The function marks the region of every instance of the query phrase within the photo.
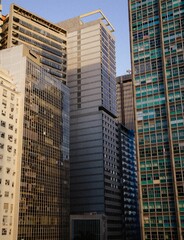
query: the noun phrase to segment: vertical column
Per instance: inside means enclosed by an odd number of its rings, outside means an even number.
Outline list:
[[[168,87],[166,69],[166,62],[165,49],[163,29],[162,10],[162,0],[159,0],[159,14],[160,28],[161,44],[162,56],[163,76],[165,92],[166,106],[167,120],[168,128],[169,144],[169,148],[171,165],[173,182],[174,194],[175,207],[175,211],[177,223],[178,239],[180,240],[184,239],[182,237],[181,225],[180,220],[179,208],[178,199],[178,194],[176,176],[176,171],[174,157],[173,140],[171,122],[171,116],[170,111],[169,96]]]

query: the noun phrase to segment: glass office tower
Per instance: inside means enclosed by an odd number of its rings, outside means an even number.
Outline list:
[[[183,46],[184,24],[184,2],[176,0],[129,0],[131,50],[132,68],[135,94],[136,118],[136,136],[138,167],[140,204],[142,239],[183,239],[184,233],[184,187],[183,183],[184,173],[183,169],[184,163],[184,109],[183,105],[184,95],[184,59]]]
[[[0,65],[7,69],[12,77],[14,83],[21,98],[18,107],[11,99],[11,93],[6,92],[5,85],[1,86],[4,90],[4,96],[1,96],[3,103],[3,113],[5,116],[1,117],[3,124],[0,129],[3,134],[4,138],[0,137],[0,142],[4,147],[4,151],[0,151],[0,175],[1,182],[0,187],[4,195],[3,199],[0,194],[0,208],[4,218],[0,217],[3,235],[0,239],[5,240],[13,239],[20,240],[30,240],[34,239],[39,240],[69,240],[69,131],[69,92],[68,87],[59,80],[46,72],[41,63],[39,55],[33,55],[29,48],[20,45],[0,51]]]

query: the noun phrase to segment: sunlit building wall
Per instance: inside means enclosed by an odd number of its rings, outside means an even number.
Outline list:
[[[21,102],[21,95],[17,91],[16,86],[13,81],[11,76],[6,70],[1,67],[0,70],[0,136],[0,214],[0,240],[14,240],[17,234],[18,224],[18,206],[20,182],[20,162],[22,139],[21,141],[22,133],[22,119],[23,121]]]
[[[3,49],[15,46],[20,44],[24,44],[29,45],[31,49],[39,55],[40,55],[40,60],[45,69],[52,75],[60,80],[65,83],[66,81],[66,31],[54,24],[34,14],[14,4],[12,4],[10,8],[10,13],[6,17],[3,22],[2,33],[1,48]]]

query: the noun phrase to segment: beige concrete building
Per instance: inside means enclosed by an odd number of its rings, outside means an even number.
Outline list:
[[[11,78],[10,74],[2,68],[0,68],[0,240],[14,240],[17,234],[18,220],[18,207],[20,182],[20,159],[22,148],[21,149],[22,141],[22,118],[21,95],[17,92],[16,87]]]
[[[67,86],[47,72],[41,65],[39,56],[26,47],[22,45],[0,51],[0,66],[8,70],[13,79],[13,88],[8,78],[1,80],[1,86],[0,90],[1,98],[1,124],[0,129],[1,133],[0,142],[0,167],[1,191],[0,204],[2,215],[0,213],[0,223],[2,240],[32,239],[41,240],[69,240],[69,92]],[[17,90],[22,96],[20,105],[24,111],[20,112],[20,116],[18,116],[17,93],[13,90],[15,85]],[[18,129],[19,120],[21,124]]]
[[[118,119],[119,123],[121,123],[127,128],[131,130],[134,130],[134,101],[133,96],[134,98],[133,91],[133,86],[131,73],[126,75],[120,76],[116,78],[117,84],[117,103]]]
[[[3,28],[1,44],[1,49],[9,48],[20,44],[24,44],[29,45],[30,48],[40,56],[40,60],[45,69],[52,75],[57,78],[66,83],[66,31],[58,26],[14,4],[12,4],[10,8],[10,13],[6,17],[3,24]]]

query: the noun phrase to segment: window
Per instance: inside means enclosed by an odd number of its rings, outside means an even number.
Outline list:
[[[7,180],[5,180],[5,185],[10,185],[10,180],[5,179]]]
[[[13,135],[8,135],[8,139],[11,143],[13,140]]]
[[[7,235],[7,229],[6,228],[2,228],[2,235]]]
[[[1,138],[5,138],[5,133],[4,132],[0,132],[0,136]]]
[[[11,93],[11,100],[14,100],[15,96],[15,95]]]
[[[7,191],[5,191],[4,195],[5,197],[9,197],[9,192]]]
[[[8,145],[7,148],[8,152],[12,152],[12,146]]]
[[[3,216],[2,222],[4,226],[7,226],[8,222],[7,224],[8,218],[8,216]]]
[[[4,210],[7,210],[8,212],[8,208],[9,204],[8,203],[4,203]]]
[[[10,113],[9,116],[10,119],[13,119],[13,114]]]
[[[4,144],[0,143],[0,149],[4,149]]]
[[[4,98],[2,101],[2,104],[6,110],[7,102]]]
[[[3,96],[6,97],[7,97],[7,90],[3,89]]]
[[[10,211],[12,214],[13,210],[13,204],[11,204],[11,208]]]
[[[9,124],[9,129],[12,130],[13,130],[13,125],[11,124]]]
[[[6,111],[4,110],[2,110],[2,116],[6,116]]]
[[[1,125],[2,127],[6,127],[6,122],[5,121],[1,121]]]
[[[14,111],[14,104],[10,104],[11,113],[12,112]]]

